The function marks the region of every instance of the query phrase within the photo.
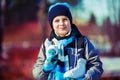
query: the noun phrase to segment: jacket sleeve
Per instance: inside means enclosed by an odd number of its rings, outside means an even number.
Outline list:
[[[45,48],[43,44],[42,45],[39,52],[37,61],[36,62],[33,67],[32,74],[33,72],[33,77],[38,80],[43,80],[39,78],[41,78],[44,77],[44,79],[47,74],[48,76],[48,73],[45,73],[42,69],[42,67],[45,61],[46,56],[45,55]]]
[[[85,76],[85,80],[99,80],[103,72],[102,63],[99,56],[96,51],[94,47],[90,41],[85,37],[84,39],[85,41],[85,54],[87,61],[86,67],[87,65],[86,70],[87,70]]]

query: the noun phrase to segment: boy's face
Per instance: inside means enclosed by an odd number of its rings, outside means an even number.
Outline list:
[[[71,25],[70,22],[69,18],[65,16],[58,16],[54,18],[52,23],[53,27],[54,30],[56,34],[62,37],[64,37],[70,30]]]

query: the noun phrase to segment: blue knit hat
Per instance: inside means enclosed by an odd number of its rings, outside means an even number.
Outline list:
[[[52,24],[53,19],[57,16],[64,15],[62,16],[67,16],[72,24],[72,16],[69,8],[69,4],[67,3],[57,3],[55,4],[50,6],[48,12],[48,19],[51,26],[52,27],[53,27]]]

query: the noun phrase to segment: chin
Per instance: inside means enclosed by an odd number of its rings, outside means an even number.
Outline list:
[[[59,34],[63,37],[67,34]]]

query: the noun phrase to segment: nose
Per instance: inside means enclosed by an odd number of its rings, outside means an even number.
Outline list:
[[[64,23],[63,19],[62,21],[61,19],[59,22],[59,25],[63,25]]]

